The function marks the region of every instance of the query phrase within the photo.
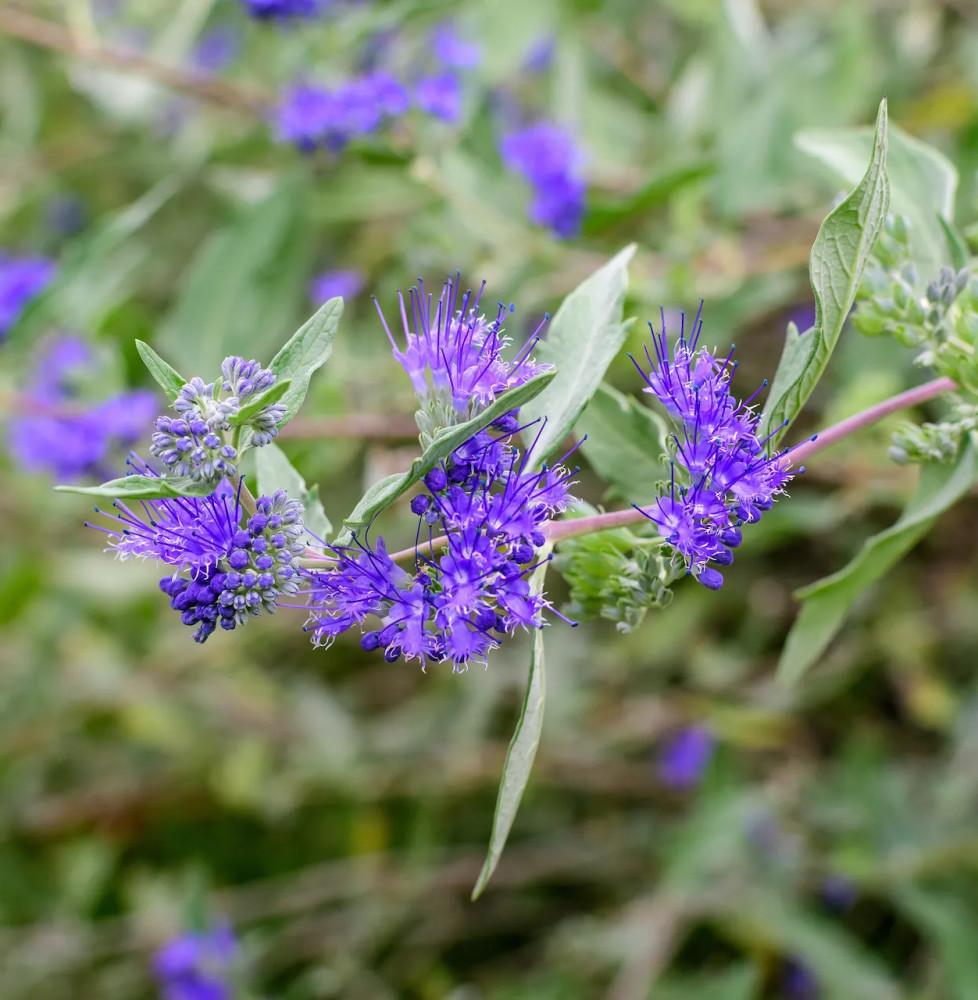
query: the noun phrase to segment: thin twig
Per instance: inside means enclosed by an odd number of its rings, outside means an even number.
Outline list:
[[[157,62],[141,53],[102,44],[89,42],[72,34],[66,27],[8,6],[0,9],[0,33],[52,51],[94,62],[111,69],[135,74],[174,90],[208,102],[257,116],[262,115],[271,104],[266,96],[213,78],[201,72]]]

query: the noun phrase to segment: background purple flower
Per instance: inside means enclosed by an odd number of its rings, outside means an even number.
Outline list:
[[[477,66],[481,59],[481,49],[478,44],[466,41],[461,38],[452,24],[444,23],[436,28],[432,36],[432,49],[436,58],[447,66],[458,69],[468,69]]]
[[[314,278],[310,283],[308,290],[309,297],[316,305],[321,305],[337,296],[347,300],[354,298],[363,288],[366,282],[366,277],[363,272],[351,269],[343,270],[328,270]]]
[[[41,257],[16,257],[0,252],[0,341],[4,338],[30,300],[42,292],[54,277],[56,267],[52,261]]]
[[[230,928],[223,924],[202,932],[188,932],[170,941],[159,950],[153,959],[153,971],[158,981],[163,1000],[231,1000],[233,995],[230,976],[238,945]]]
[[[283,20],[309,18],[315,18],[325,11],[332,0],[239,0],[253,18],[261,20]]]
[[[787,1000],[818,1000],[820,993],[817,980],[812,972],[803,962],[795,958],[789,958],[785,962],[782,972],[782,996]]]
[[[78,395],[79,381],[98,379],[96,361],[88,345],[77,337],[62,337],[47,345],[9,423],[8,435],[11,453],[20,467],[29,472],[46,472],[59,481],[69,482],[89,477],[102,479],[111,474],[113,459],[148,434],[160,402],[154,392],[137,390],[115,395],[93,404]]]
[[[715,744],[713,736],[704,726],[692,726],[681,731],[673,737],[663,746],[659,757],[657,770],[661,782],[670,788],[681,790],[692,788],[700,782],[713,755]]]
[[[234,61],[241,50],[241,37],[231,26],[218,26],[204,33],[191,55],[191,65],[204,72],[217,73]]]
[[[462,99],[461,81],[456,73],[447,72],[435,76],[423,77],[415,83],[415,94],[418,106],[424,111],[447,122],[454,123],[461,117]]]

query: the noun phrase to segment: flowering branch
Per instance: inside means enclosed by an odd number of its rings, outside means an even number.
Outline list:
[[[0,32],[37,46],[95,62],[112,69],[133,73],[180,92],[219,105],[252,114],[262,114],[270,103],[264,96],[210,77],[205,74],[157,62],[140,53],[86,41],[77,37],[65,27],[13,8],[3,7],[0,11]]]
[[[957,389],[955,383],[947,378],[938,378],[894,396],[836,424],[793,449],[789,464],[795,465],[821,450],[865,427],[870,426],[890,414],[936,397],[943,392]],[[629,509],[552,523],[547,528],[546,533],[549,539],[555,542],[568,538],[645,521],[646,517],[637,507]]]
[[[793,449],[791,453],[791,464],[795,465],[821,450],[865,427],[870,426],[892,413],[925,402],[943,393],[957,388],[954,382],[947,378],[938,378],[894,396],[836,424]],[[549,523],[544,530],[549,541],[556,542],[569,538],[644,522],[648,519],[637,507],[585,517]],[[393,553],[390,557],[394,562],[405,562],[415,557],[416,551],[414,547]],[[447,543],[447,539],[442,536],[432,540],[430,546],[433,550]]]

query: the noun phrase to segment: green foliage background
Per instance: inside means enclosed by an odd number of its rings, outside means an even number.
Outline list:
[[[975,498],[959,503],[905,562],[864,594],[826,656],[791,690],[773,678],[796,608],[791,591],[844,566],[865,538],[895,521],[916,476],[886,461],[887,422],[821,456],[749,537],[719,594],[689,584],[628,635],[601,621],[547,629],[547,716],[533,776],[495,877],[477,904],[467,900],[483,861],[503,757],[522,699],[530,641],[502,648],[483,672],[389,665],[342,639],[329,652],[311,650],[296,611],[197,647],[158,594],[153,566],[115,565],[81,524],[88,505],[0,461],[0,997],[128,1000],[153,995],[147,964],[154,947],[205,914],[226,916],[240,933],[250,969],[243,996],[286,998],[741,1000],[779,996],[785,960],[802,960],[837,1000],[969,1000],[978,995],[978,731]],[[447,6],[414,0],[351,6],[320,28],[275,32],[249,23],[231,0],[125,4],[97,19],[86,2],[36,3],[29,12],[84,41],[146,49],[146,58],[181,66],[206,27],[236,25],[245,51],[221,77],[232,89],[226,105],[154,85],[144,66],[124,74],[14,38],[0,10],[0,246],[41,249],[59,259],[62,277],[1,348],[6,409],[40,339],[54,328],[80,332],[101,346],[113,373],[105,388],[148,383],[133,341],[146,340],[183,372],[206,374],[230,351],[268,360],[310,312],[306,282],[324,267],[359,267],[385,307],[420,273],[433,283],[454,268],[516,305],[519,333],[628,243],[639,244],[630,269],[626,350],[641,350],[644,319],[706,299],[706,339],[738,346],[742,390],[773,376],[790,310],[811,305],[806,266],[818,225],[849,178],[827,171],[816,131],[870,123],[885,92],[893,123],[942,150],[960,170],[954,217],[973,223],[978,142],[978,24],[967,4],[923,0],[793,3],[467,0]],[[486,52],[458,130],[415,119],[388,141],[355,146],[335,165],[277,146],[250,102],[311,67],[351,73],[357,47],[376,30],[396,26],[421,55],[429,25],[451,12]],[[303,431],[280,441],[338,525],[368,484],[409,467],[411,395],[365,293],[348,303],[330,362],[313,378]],[[589,209],[581,239],[560,244],[525,221],[526,190],[498,164],[496,109],[501,91],[576,129],[588,152]],[[915,382],[908,351],[848,330],[792,436],[844,417]],[[701,787],[685,796],[658,781],[655,756],[668,736],[695,720],[713,728],[720,746]],[[58,235],[47,222],[52,198],[79,197],[88,221],[74,236]],[[543,33],[555,35],[554,64],[541,76],[520,70],[527,50]],[[825,905],[824,885],[843,877],[859,894],[844,914]],[[644,419],[606,392],[587,420]],[[620,391],[633,396],[639,381],[622,351],[609,372]],[[386,515],[385,535],[411,542],[403,504]],[[581,494],[601,502],[599,479],[585,467]]]

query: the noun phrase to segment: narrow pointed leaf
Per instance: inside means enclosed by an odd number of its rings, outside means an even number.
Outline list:
[[[264,393],[248,401],[228,422],[233,426],[238,426],[249,421],[263,408],[268,405],[279,401],[290,390],[292,383],[291,379],[286,378],[278,381],[274,384]]]
[[[498,865],[530,775],[542,732],[545,692],[544,651],[543,630],[537,628],[533,635],[533,644],[527,686],[519,720],[507,752],[497,800],[487,856],[472,893],[473,900],[480,896]],[[531,576],[531,593],[542,593],[548,563],[542,563]]]
[[[167,397],[171,402],[177,398],[186,380],[154,351],[148,344],[141,340],[137,339],[135,345],[140,356],[150,373],[163,390]]]
[[[200,497],[209,496],[217,486],[217,482],[197,480],[185,477],[162,478],[135,474],[108,481],[98,486],[84,486],[62,485],[54,487],[59,491],[92,496],[136,500],[147,500],[186,497]]]
[[[821,376],[837,343],[873,246],[881,230],[889,204],[889,187],[886,168],[887,144],[887,108],[885,98],[880,105],[869,167],[858,186],[823,222],[812,249],[810,265],[810,277],[816,305],[815,326],[801,336],[791,329],[762,416],[764,434],[794,420]],[[785,427],[773,434],[772,445],[783,435]]]
[[[303,523],[316,537],[324,540],[331,531],[331,526],[318,495],[318,486],[309,488],[301,474],[295,468],[285,453],[274,442],[255,450],[257,487],[260,496],[268,496],[278,489],[285,490],[289,496],[302,502],[305,508]]]

